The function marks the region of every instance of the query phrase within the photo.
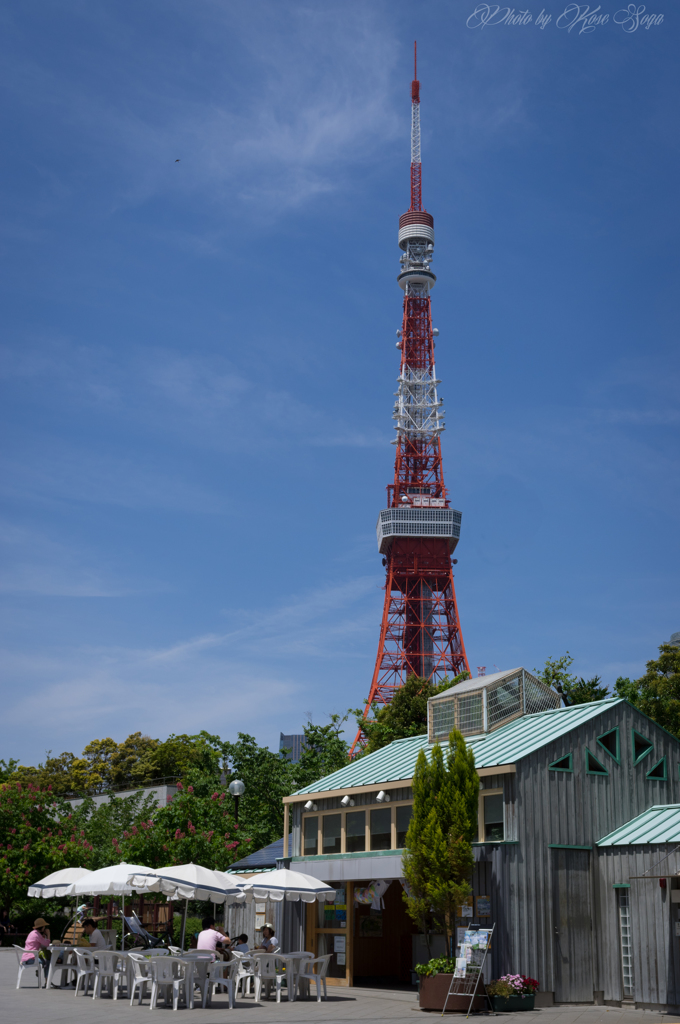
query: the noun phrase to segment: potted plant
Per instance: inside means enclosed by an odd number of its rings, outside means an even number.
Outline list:
[[[505,975],[498,979],[491,981],[487,986],[486,990],[491,999],[493,1009],[497,1012],[506,1011],[534,1010],[534,996],[539,984],[536,980],[523,975]]]
[[[444,957],[431,959],[428,963],[416,965],[415,972],[420,976],[419,993],[419,1005],[422,1010],[436,1010],[441,1012],[445,1008],[447,1012],[467,1012],[470,1006],[471,994],[458,993],[454,992],[448,995],[455,967],[455,960]],[[484,997],[483,976],[480,975],[478,990],[480,994],[475,997],[473,1010],[482,1010],[486,1008],[486,1001]]]

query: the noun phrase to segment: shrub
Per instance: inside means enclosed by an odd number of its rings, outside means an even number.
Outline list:
[[[427,964],[417,964],[415,968],[415,972],[421,975],[428,976],[432,976],[441,973],[447,973],[452,974],[455,969],[455,960],[444,957],[431,959]]]

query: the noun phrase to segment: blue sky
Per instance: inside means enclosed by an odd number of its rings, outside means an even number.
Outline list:
[[[0,13],[3,58],[2,257],[2,688],[0,755],[35,762],[47,749],[79,751],[93,737],[208,729],[230,739],[241,729],[276,747],[279,735],[361,703],[368,692],[378,638],[384,579],[373,531],[393,469],[391,405],[398,365],[395,336],[401,315],[396,238],[398,215],[408,208],[411,47],[418,35],[423,127],[424,197],[436,229],[434,311],[447,429],[443,442],[446,479],[463,524],[455,583],[471,666],[533,668],[569,649],[579,674],[636,675],[680,622],[678,535],[680,388],[678,349],[678,9],[665,0],[650,3],[664,23],[628,33],[614,19],[622,0],[603,0],[610,20],[589,33],[557,26],[566,2],[529,5],[534,24],[467,28],[476,0],[362,2],[65,0],[28,4],[13,0]],[[542,30],[534,22],[541,9],[554,17]]]

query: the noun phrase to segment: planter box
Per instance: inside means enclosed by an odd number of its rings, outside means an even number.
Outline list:
[[[507,997],[495,996],[490,996],[494,1012],[507,1012],[533,1010],[535,1002],[535,994],[525,995],[518,994]]]
[[[421,976],[419,992],[419,1005],[422,1010],[435,1010],[441,1012],[443,1010],[453,975],[441,973],[433,976]],[[467,1013],[471,1003],[471,994],[465,995],[453,993],[446,1003],[446,1012]],[[483,1010],[489,1007],[487,1001],[483,994],[475,996],[473,1010]],[[483,977],[480,976],[479,988],[483,990]]]

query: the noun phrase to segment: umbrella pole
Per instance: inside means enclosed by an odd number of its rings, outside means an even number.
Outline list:
[[[181,935],[180,944],[182,952],[184,952],[185,933],[186,929],[186,925],[188,910],[188,897],[185,901],[185,908],[182,923]]]
[[[121,951],[125,950],[124,949],[125,939],[125,896],[123,892],[122,899],[122,922],[121,945]]]

